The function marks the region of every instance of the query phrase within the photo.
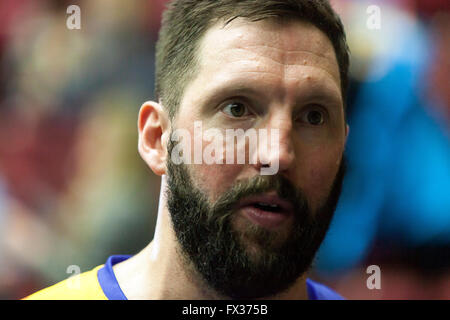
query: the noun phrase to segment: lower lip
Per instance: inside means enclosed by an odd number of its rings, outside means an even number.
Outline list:
[[[268,229],[273,229],[278,227],[285,223],[289,219],[291,215],[287,213],[276,213],[268,211],[262,210],[253,206],[246,206],[241,209],[245,216],[254,223]]]

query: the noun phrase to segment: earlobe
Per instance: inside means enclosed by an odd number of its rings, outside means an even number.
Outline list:
[[[155,174],[160,175],[165,174],[166,168],[166,156],[167,158],[166,144],[164,138],[169,129],[169,122],[165,111],[161,105],[152,101],[148,101],[143,104],[139,112],[138,124],[139,138],[138,149],[143,160],[145,161]]]

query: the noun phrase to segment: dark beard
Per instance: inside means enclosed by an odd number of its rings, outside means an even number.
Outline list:
[[[345,172],[345,161],[344,156],[327,200],[316,213],[311,212],[305,196],[287,179],[282,175],[266,176],[257,176],[245,181],[238,181],[213,204],[209,202],[207,197],[193,182],[185,164],[175,165],[169,160],[167,164],[168,187],[167,191],[168,207],[176,236],[181,248],[181,254],[187,268],[192,267],[207,285],[222,295],[235,299],[251,299],[272,296],[288,289],[311,265],[315,255],[326,234],[338,201]],[[288,233],[271,231],[250,223],[241,230],[236,230],[233,224],[235,207],[238,201],[249,196],[268,192],[275,191],[280,198],[291,202],[296,210],[294,216],[294,222]],[[173,142],[169,142],[168,154],[172,154]],[[250,241],[253,250],[250,251],[246,245]]]

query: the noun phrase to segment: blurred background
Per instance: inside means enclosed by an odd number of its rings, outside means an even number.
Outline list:
[[[73,1],[1,0],[0,5],[0,299],[18,299],[70,276],[67,270],[70,265],[78,265],[83,272],[104,263],[111,254],[136,254],[152,240],[156,217],[160,180],[143,162],[137,153],[137,115],[142,102],[154,98],[154,46],[166,0],[107,0]],[[412,0],[392,1],[332,0],[332,4],[342,17],[351,50],[351,82],[347,109],[350,134],[347,147],[348,171],[342,195],[334,220],[311,271],[311,278],[324,282],[348,299],[450,299],[450,2],[446,0]],[[66,28],[67,7],[76,3],[81,9],[81,30]],[[381,269],[381,289],[367,289],[367,267],[375,264]]]

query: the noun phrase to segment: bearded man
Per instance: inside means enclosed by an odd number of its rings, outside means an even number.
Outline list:
[[[349,55],[342,22],[326,0],[173,0],[164,14],[156,52],[156,101],[145,102],[140,109],[138,121],[139,138],[138,147],[141,156],[155,174],[162,176],[160,199],[155,235],[150,244],[134,256],[111,256],[105,264],[79,276],[81,290],[71,292],[63,282],[28,297],[35,299],[341,299],[339,295],[328,288],[307,278],[306,274],[326,233],[338,201],[345,169],[344,150],[349,130],[345,118],[345,95],[348,79]],[[266,140],[260,132],[277,138],[267,148],[262,146]],[[198,134],[195,123],[215,134]],[[253,135],[246,135],[253,130],[260,143],[250,147]],[[231,132],[245,132],[226,139],[215,139]],[[207,154],[214,154],[214,161],[204,161]],[[216,140],[213,148],[205,142]],[[244,153],[244,162],[235,160]],[[199,152],[200,158],[192,153],[192,148]]]

